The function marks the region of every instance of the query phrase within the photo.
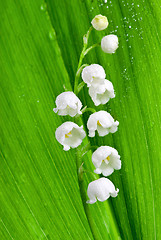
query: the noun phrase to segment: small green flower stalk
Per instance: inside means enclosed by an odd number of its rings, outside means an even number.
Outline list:
[[[86,84],[87,86],[89,94],[95,106],[99,106],[101,104],[106,104],[111,99],[115,97],[113,83],[106,79],[106,74],[104,68],[100,65],[94,63],[90,65],[86,64],[82,64],[84,58],[92,49],[101,45],[101,49],[106,53],[111,54],[115,53],[119,45],[117,36],[112,34],[102,37],[101,43],[97,43],[89,47],[88,46],[88,42],[92,29],[99,31],[101,31],[107,28],[109,23],[106,16],[96,15],[91,22],[92,25],[88,31],[83,37],[83,48],[81,53],[75,77],[74,92],[70,91],[64,92],[57,96],[56,101],[56,108],[53,109],[54,112],[61,116],[81,117],[82,114],[87,111],[91,111],[92,113],[89,117],[87,122],[88,136],[94,138],[96,130],[101,138],[102,137],[111,133],[115,133],[118,129],[119,122],[114,120],[110,113],[102,110],[97,112],[95,109],[85,106],[84,109],[81,101],[78,97],[78,94]],[[92,161],[95,167],[94,174],[101,174],[105,176],[88,184],[87,194],[89,198],[86,202],[92,204],[97,201],[105,201],[111,196],[116,197],[120,189],[115,189],[114,185],[107,177],[117,170],[121,169],[121,163],[120,156],[117,151],[117,150],[109,146],[100,146],[92,153]],[[63,146],[63,150],[67,151],[71,148],[76,148],[80,145],[87,134],[83,127],[84,126],[79,126],[75,123],[71,121],[67,121],[56,129],[55,136],[58,142]],[[81,178],[83,173],[83,162],[78,170],[79,174],[81,168]],[[79,82],[81,75],[82,81]]]

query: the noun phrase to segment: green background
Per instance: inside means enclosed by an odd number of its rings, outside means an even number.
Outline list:
[[[160,223],[161,215],[161,192],[160,183],[161,157],[160,144],[161,140],[160,121],[161,108],[160,103],[161,89],[160,85],[161,77],[161,18],[161,6],[158,0],[141,1],[113,0],[109,1],[71,0],[24,1],[7,0],[0,3],[0,39],[1,115],[1,148],[0,173],[0,239],[28,240],[33,239],[96,239],[100,240],[113,239],[161,239]],[[88,30],[91,20],[97,14],[106,15],[109,20],[109,26],[104,32],[91,31],[91,44],[100,41],[102,36],[112,33],[117,35],[119,39],[119,48],[115,55],[108,55],[102,52],[100,48],[91,51],[83,63],[97,63],[102,65],[105,69],[108,78],[114,85],[116,97],[107,104],[96,108],[107,110],[120,123],[118,132],[102,138],[86,139],[84,145],[90,140],[93,145],[108,145],[116,148],[121,156],[122,164],[122,170],[114,172],[110,178],[120,190],[118,197],[109,200],[103,203],[98,202],[93,205],[85,204],[84,192],[93,176],[89,174],[84,174],[84,183],[80,191],[78,182],[75,150],[64,152],[61,145],[56,141],[54,134],[57,127],[66,120],[71,120],[71,118],[58,116],[52,111],[56,96],[64,90],[64,86],[71,91],[73,87],[75,74],[82,45],[82,37]],[[79,96],[84,105],[93,106],[86,87]],[[86,169],[93,169],[90,152],[84,158]],[[90,114],[85,113],[82,120],[85,124]]]

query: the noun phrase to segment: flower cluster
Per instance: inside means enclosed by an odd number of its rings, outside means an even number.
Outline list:
[[[97,106],[101,104],[106,104],[110,99],[115,97],[114,90],[112,83],[108,80],[105,79],[106,76],[105,71],[102,66],[101,66],[98,64],[91,64],[83,69],[82,73],[82,77],[83,81],[87,84],[87,87],[89,87],[89,94],[91,97],[96,107]]]
[[[70,91],[64,92],[57,96],[56,101],[56,107],[52,110],[59,115],[64,116],[68,115],[71,117],[75,117],[74,120],[82,115],[85,111],[90,111],[94,112],[89,117],[87,122],[88,136],[90,137],[94,137],[96,133],[101,137],[117,131],[119,122],[114,120],[110,113],[102,110],[96,112],[95,109],[84,107],[77,95],[82,88],[87,85],[89,94],[95,106],[99,106],[101,104],[106,104],[111,99],[115,97],[114,88],[112,83],[106,79],[106,74],[104,68],[98,64],[92,64],[87,66],[87,64],[82,64],[84,56],[93,48],[100,45],[103,51],[110,54],[114,53],[118,47],[118,39],[116,35],[108,35],[103,37],[100,44],[95,44],[87,49],[89,35],[92,29],[93,28],[99,31],[106,29],[109,23],[106,17],[98,14],[91,22],[92,26],[83,38],[84,46],[81,54],[75,79],[74,92]],[[91,204],[96,202],[97,200],[104,201],[111,196],[116,197],[118,193],[119,189],[116,189],[111,181],[105,177],[111,175],[115,170],[119,170],[121,167],[120,155],[118,154],[117,150],[109,146],[100,146],[92,153],[92,161],[95,167],[94,173],[105,176],[88,184],[87,194],[90,199],[86,202]],[[79,126],[72,121],[66,121],[56,129],[55,136],[58,142],[62,145],[64,150],[67,151],[71,148],[77,148],[82,142],[86,135],[86,133],[82,126]],[[80,73],[83,81],[78,85]]]

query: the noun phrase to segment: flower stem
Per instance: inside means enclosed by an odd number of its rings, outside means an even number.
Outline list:
[[[82,81],[77,87],[77,94],[80,92],[85,85],[84,81],[83,83]]]
[[[84,53],[84,56],[90,51],[96,47],[100,46],[100,43],[97,43],[93,45],[87,49],[86,50]]]
[[[87,107],[83,109],[82,112],[82,113],[87,112],[91,112],[95,113],[96,111],[96,110],[92,108],[87,108]]]
[[[79,60],[76,74],[75,78],[74,89],[74,93],[77,94],[77,90],[78,82],[80,74],[79,72],[82,72],[80,71],[81,67],[81,64],[83,67],[82,63],[83,59],[84,58],[86,54],[83,54],[87,51],[86,50],[88,44],[88,40],[91,32],[93,28],[92,26],[91,26],[88,31],[87,34],[86,33],[83,37],[83,48],[81,53],[80,56]]]
[[[83,170],[83,173],[89,174],[88,173],[92,175],[93,177],[94,175],[94,180],[98,179],[98,175],[95,173],[91,171],[87,170]]]

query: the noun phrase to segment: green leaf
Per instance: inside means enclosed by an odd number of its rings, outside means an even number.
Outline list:
[[[56,39],[53,34],[53,39],[49,39],[49,33],[53,31],[50,21],[44,12],[40,11],[40,5],[39,1],[30,2],[22,1],[18,5],[12,1],[1,3],[1,9],[7,9],[1,15],[1,54],[0,58],[1,66],[2,88],[1,99],[2,107],[1,114],[2,140],[1,145],[2,149],[0,191],[1,220],[0,223],[1,228],[0,239],[60,239],[64,237],[66,239],[92,239],[92,235],[88,223],[82,204],[77,178],[77,173],[75,159],[75,155],[71,152],[64,152],[61,147],[56,141],[54,134],[56,127],[60,125],[63,120],[55,115],[52,110],[56,95],[63,91],[63,83],[66,87],[70,87],[68,75],[66,71]]]
[[[116,93],[116,98],[110,101],[104,109],[108,111],[120,122],[119,131],[111,136],[108,136],[102,139],[98,138],[92,141],[94,145],[99,145],[106,144],[114,147],[119,150],[122,158],[122,170],[113,174],[111,178],[116,185],[120,189],[120,193],[117,199],[110,199],[112,204],[120,231],[123,239],[158,239],[161,235],[159,224],[160,215],[159,211],[161,191],[158,189],[160,166],[160,142],[161,138],[160,129],[160,102],[161,88],[158,87],[161,77],[161,70],[160,66],[161,58],[160,40],[161,30],[160,26],[161,20],[159,17],[161,13],[161,9],[159,5],[156,1],[145,2],[139,1],[126,1],[122,2],[116,1],[112,1],[105,4],[101,1],[86,1],[68,4],[64,3],[57,4],[57,8],[61,7],[62,12],[67,13],[62,16],[60,12],[52,13],[56,6],[56,2],[48,0],[49,10],[52,22],[59,37],[59,44],[62,50],[64,62],[71,77],[75,71],[75,61],[77,61],[81,46],[80,38],[89,27],[89,22],[95,15],[100,13],[107,16],[110,22],[109,26],[102,35],[113,33],[118,35],[120,46],[115,55],[102,54],[100,48],[89,55],[84,63],[100,63],[106,70],[107,78],[113,82]],[[92,105],[88,95],[87,90],[85,90],[84,99],[84,105]],[[100,33],[93,31],[93,43],[101,40]],[[76,49],[75,54],[70,55],[71,47]],[[68,34],[62,31],[63,27],[68,28]],[[68,42],[68,49],[63,43]],[[85,122],[89,116],[85,115]],[[65,26],[70,22],[70,27]],[[67,17],[68,21],[64,21]]]
[[[91,230],[83,206],[80,193],[77,174],[76,161],[76,155],[75,151],[64,152],[56,140],[54,134],[57,127],[65,120],[53,113],[54,101],[57,95],[63,91],[63,84],[66,89],[71,89],[68,74],[65,68],[60,49],[58,45],[54,29],[51,24],[50,19],[46,11],[41,11],[42,6],[38,1],[33,3],[20,2],[18,6],[12,1],[9,1],[0,8],[7,10],[0,15],[3,20],[3,24],[1,24],[1,60],[2,68],[1,76],[3,77],[1,98],[2,106],[2,118],[1,122],[2,132],[2,137],[1,146],[2,150],[1,169],[1,193],[0,204],[2,208],[0,213],[1,221],[1,239],[65,239],[93,239],[92,232],[101,239],[104,238],[101,229],[105,229],[104,234],[107,235],[107,230],[111,230],[110,236],[117,236],[117,229],[111,216],[110,210],[108,204],[104,202],[101,209],[99,205],[94,208],[94,212],[98,212],[96,217],[102,217],[101,221],[106,224],[101,227],[92,214],[93,219],[90,224],[96,229]],[[108,208],[108,214],[105,212]],[[110,225],[106,223],[110,221]]]
[[[160,221],[161,189],[159,188],[160,178],[160,161],[161,157],[160,146],[161,135],[160,130],[160,100],[161,90],[159,86],[161,75],[161,70],[160,66],[161,58],[160,39],[161,35],[161,9],[158,1],[112,1],[105,3],[101,1],[53,1],[49,0],[45,3],[37,0],[33,1],[20,1],[16,2],[9,0],[0,3],[0,27],[1,31],[0,42],[0,73],[2,81],[1,102],[1,147],[2,151],[0,165],[0,239],[99,239],[127,239],[161,239]],[[84,174],[82,183],[78,181],[76,159],[78,150],[71,150],[65,153],[55,138],[54,133],[57,127],[66,120],[73,120],[70,118],[57,116],[52,110],[56,96],[66,89],[71,90],[74,86],[74,79],[82,46],[82,38],[90,26],[90,22],[95,15],[100,13],[107,16],[110,22],[109,27],[103,33],[92,30],[91,43],[93,44],[101,40],[102,36],[111,33],[118,34],[120,45],[115,55],[108,55],[102,52],[100,48],[91,51],[85,59],[84,63],[99,63],[106,69],[107,79],[112,80],[117,98],[110,100],[109,104],[96,108],[108,110],[120,123],[118,132],[103,138],[85,139],[84,146],[90,140],[92,145],[108,145],[114,147],[119,151],[122,161],[122,170],[114,172],[110,178],[120,190],[118,197],[102,203],[98,202],[92,205],[88,205],[84,202],[87,200],[86,191],[88,183],[94,179],[93,175]],[[79,94],[84,106],[94,107],[86,87]],[[94,167],[91,162],[91,151],[83,157],[85,169],[93,171]],[[82,119],[85,125],[89,116],[89,112],[86,112]]]

